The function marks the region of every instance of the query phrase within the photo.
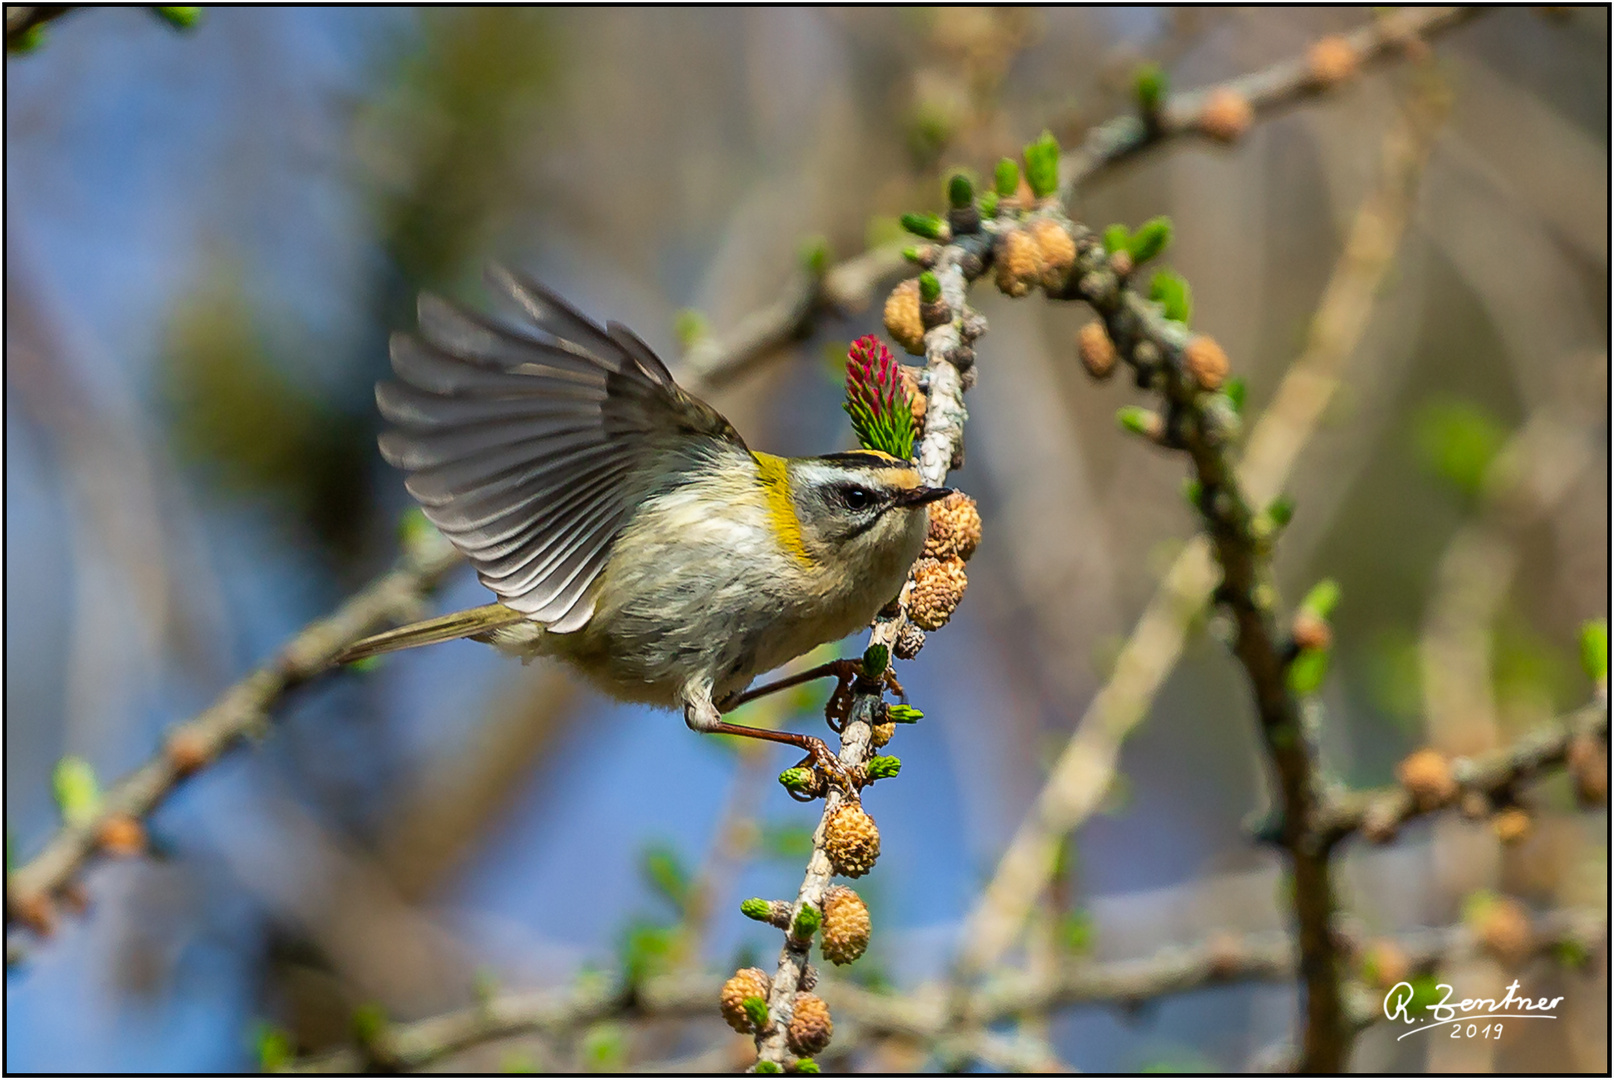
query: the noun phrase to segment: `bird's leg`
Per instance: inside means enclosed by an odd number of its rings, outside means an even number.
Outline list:
[[[728,712],[747,702],[815,679],[833,676],[838,682],[826,704],[825,711],[826,722],[837,732],[842,730],[849,716],[854,692],[878,692],[882,687],[882,682],[863,679],[861,659],[838,659],[727,698],[719,704],[720,711]],[[907,697],[905,691],[888,664],[883,676],[883,685],[888,686],[906,703]]]
[[[795,746],[806,751],[807,757],[802,763],[811,762],[814,767],[849,791],[856,791],[849,773],[822,739],[798,733],[746,726],[723,721],[718,706],[711,701],[710,687],[690,687],[684,694],[686,724],[694,731],[710,734],[722,734],[757,739]],[[739,703],[731,700],[724,703],[728,712]]]
[[[861,673],[861,662],[857,660],[838,659],[741,693],[731,695],[718,704],[721,712],[729,712],[752,700],[820,678],[834,676],[838,682],[849,686]]]

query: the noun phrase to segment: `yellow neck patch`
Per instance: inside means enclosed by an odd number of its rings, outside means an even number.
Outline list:
[[[810,564],[812,560],[804,545],[801,526],[791,496],[787,462],[783,458],[753,451],[766,501],[770,525],[783,548],[803,563]]]

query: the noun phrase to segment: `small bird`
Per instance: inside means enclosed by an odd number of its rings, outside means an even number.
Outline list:
[[[432,523],[463,553],[498,601],[363,639],[336,659],[340,662],[467,636],[518,657],[555,656],[567,661],[615,699],[682,708],[686,722],[695,731],[746,736],[797,745],[833,771],[835,758],[818,738],[726,723],[720,715],[745,700],[825,674],[847,678],[851,661],[836,662],[745,694],[754,677],[866,625],[899,592],[926,539],[929,504],[952,490],[925,485],[911,462],[869,450],[787,459],[751,450],[723,415],[677,386],[664,362],[630,330],[615,322],[601,328],[541,284],[496,266],[487,278],[525,317],[518,323],[499,323],[424,293],[418,302],[418,334],[395,333],[389,353],[397,379],[376,385],[378,409],[391,426],[378,440],[383,458],[408,474],[406,487]]]

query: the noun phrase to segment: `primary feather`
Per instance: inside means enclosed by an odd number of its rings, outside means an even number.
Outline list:
[[[701,457],[703,442],[745,446],[722,415],[678,388],[664,364],[630,331],[614,322],[603,329],[544,287],[515,273],[495,267],[488,281],[526,316],[520,324],[500,324],[425,294],[420,298],[418,335],[396,334],[390,346],[396,381],[377,385],[377,404],[392,427],[379,442],[386,461],[410,473],[406,485],[433,524],[459,548],[503,604],[560,634],[583,628],[595,609],[594,589],[612,547],[640,503],[673,471]]]

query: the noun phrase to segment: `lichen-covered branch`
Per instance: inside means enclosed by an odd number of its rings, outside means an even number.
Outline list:
[[[1227,142],[1240,136],[1252,122],[1337,87],[1363,66],[1422,48],[1421,44],[1482,12],[1482,8],[1449,6],[1390,9],[1348,34],[1321,39],[1302,54],[1206,88],[1170,95],[1138,115],[1120,116],[1090,129],[1081,146],[1063,156],[1060,167],[1060,199],[1066,203],[1095,175],[1179,136],[1199,134]]]
[[[963,402],[965,372],[970,371],[975,356],[969,343],[985,331],[984,320],[966,307],[966,260],[978,275],[984,265],[981,252],[989,249],[990,235],[980,233],[939,249],[931,267],[940,298],[927,302],[924,433],[916,454],[924,483],[941,487],[962,451],[964,423],[967,415]],[[817,980],[807,964],[812,935],[801,937],[787,929],[768,997],[769,1025],[757,1033],[758,1061],[783,1067],[795,1057],[787,1042],[798,996]],[[820,912],[836,868],[826,847],[831,823],[842,808],[858,798],[838,785],[829,786],[804,877],[791,910],[791,926],[803,911]],[[857,692],[841,732],[840,763],[852,774],[866,768],[873,753],[873,730],[883,706],[881,692]],[[895,610],[880,615],[870,632],[869,647],[883,649],[886,657],[896,655],[898,637],[908,622],[904,607],[913,583],[909,582]]]

